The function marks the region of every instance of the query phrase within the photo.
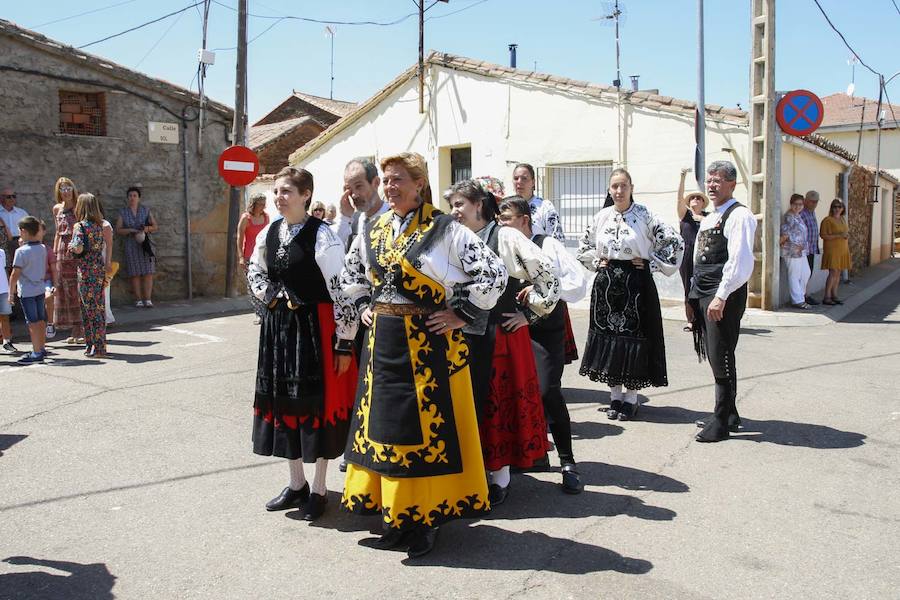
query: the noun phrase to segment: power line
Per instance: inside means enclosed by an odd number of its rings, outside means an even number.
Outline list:
[[[84,12],[50,21],[34,26],[30,27],[30,29],[35,30],[50,25],[88,15],[135,2],[137,0],[126,0],[114,4],[90,10]]]
[[[385,22],[373,21],[339,21],[335,20],[319,19],[289,15],[276,16],[272,15],[264,15],[248,13],[248,16],[261,19],[276,20],[296,20],[321,24],[346,25],[362,25],[385,26],[390,26],[398,24],[414,16],[419,15],[417,11],[394,20]],[[212,0],[215,4],[236,12],[235,8],[223,3],[218,0]]]
[[[866,68],[875,75],[880,77],[882,74],[875,70],[863,61],[859,54],[854,50],[845,37],[835,26],[823,8],[818,0],[813,0],[813,1],[819,9],[831,28],[836,32],[846,46],[860,62]]]
[[[77,47],[79,49],[83,49],[94,45],[126,34],[163,20],[188,10],[203,3],[203,0],[201,0],[186,7],[170,13],[163,16],[141,24],[118,33],[106,37]]]
[[[890,99],[888,94],[887,87],[883,85],[883,91],[895,125],[900,130],[900,123],[898,121],[893,109],[893,104]],[[876,115],[876,119],[878,119],[880,115]]]
[[[182,12],[172,22],[152,46],[148,50],[140,60],[135,64],[133,68],[137,69],[144,61],[155,49],[162,41],[179,21],[184,14],[184,12]]]
[[[472,8],[483,3],[487,2],[489,0],[478,0],[466,6],[451,12],[432,16],[427,18],[426,20],[437,19],[448,17],[454,15]]]
[[[891,0],[894,6],[898,13],[899,15],[900,13],[900,7],[895,0]]]

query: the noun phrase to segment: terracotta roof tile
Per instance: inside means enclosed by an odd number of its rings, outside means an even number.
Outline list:
[[[824,109],[824,116],[821,127],[854,125],[858,126],[862,117],[864,124],[875,124],[876,120],[877,100],[860,97],[851,97],[843,93],[837,93],[821,98]],[[893,122],[893,117],[890,109],[893,105],[893,111],[900,119],[900,105],[895,104],[891,105],[883,103],[883,107],[886,113],[886,122]]]
[[[315,106],[340,118],[345,116],[351,112],[356,108],[357,104],[354,102],[335,100],[295,91],[294,90],[293,95],[298,98]]]
[[[249,131],[248,142],[248,146],[252,149],[257,150],[269,143],[278,139],[285,135],[297,127],[307,122],[318,122],[308,116],[303,116],[269,124],[251,126]]]

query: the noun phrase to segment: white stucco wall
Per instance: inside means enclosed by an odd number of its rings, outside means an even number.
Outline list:
[[[360,119],[332,138],[299,164],[314,173],[317,199],[335,203],[341,194],[343,169],[347,161],[356,156],[382,157],[401,151],[417,151],[427,158],[436,204],[442,187],[450,182],[448,159],[441,160],[441,148],[471,144],[472,172],[474,176],[491,175],[503,179],[507,190],[512,192],[512,164],[522,161],[540,167],[553,164],[607,161],[618,165],[617,114],[615,102],[579,96],[542,87],[520,84],[432,66],[427,84],[427,115],[417,114],[417,87],[414,79],[403,84]],[[636,188],[635,199],[677,227],[675,200],[680,169],[693,165],[694,133],[693,117],[624,104],[623,114],[624,136],[622,163],[631,171]],[[746,127],[707,120],[707,160],[728,159],[736,163],[740,175],[736,198],[746,202],[748,170],[746,159],[748,136]],[[659,282],[662,297],[679,298],[683,293],[677,275]]]
[[[821,128],[815,132],[842,146],[855,154],[860,146],[859,157],[861,163],[872,167],[876,166],[877,142],[877,130],[865,130],[862,135],[861,146],[858,131],[831,131],[827,129]],[[896,176],[900,176],[900,129],[882,129],[880,164],[882,169],[890,170]]]

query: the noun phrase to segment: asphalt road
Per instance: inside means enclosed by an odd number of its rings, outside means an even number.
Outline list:
[[[695,420],[712,408],[712,387],[708,364],[698,364],[689,337],[674,321],[666,324],[670,387],[646,390],[637,422],[612,422],[596,409],[608,395],[569,366],[564,380],[586,492],[576,497],[561,494],[555,471],[514,475],[510,499],[486,520],[454,523],[443,528],[436,551],[414,562],[403,553],[375,551],[358,544],[378,531],[378,519],[352,517],[337,509],[342,474],[332,465],[328,512],[311,526],[295,513],[267,513],[262,505],[287,483],[285,462],[252,455],[249,438],[257,329],[246,314],[113,332],[109,348],[118,358],[100,363],[61,347],[46,365],[19,368],[0,356],[0,598],[102,599],[107,598],[740,598],[897,598],[900,587],[900,469],[897,458],[900,447],[900,286],[898,282],[841,323],[824,327],[746,330],[738,348],[739,406],[747,427],[724,444],[694,443]],[[586,314],[578,310],[572,314],[578,338],[584,340]]]

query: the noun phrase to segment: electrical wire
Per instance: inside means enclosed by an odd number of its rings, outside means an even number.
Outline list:
[[[174,19],[162,34],[152,46],[148,50],[139,61],[135,64],[133,68],[137,69],[144,61],[156,48],[168,34],[172,29],[179,21],[185,13],[183,11]]]
[[[120,32],[86,44],[76,47],[79,49],[83,49],[100,43],[126,34],[166,19],[175,15],[182,13],[203,3],[203,0],[201,0],[188,6],[160,17]]]
[[[43,27],[88,15],[135,2],[137,0],[126,0],[114,4],[90,10],[84,12],[50,21],[34,26],[29,27],[29,29],[36,30]]]
[[[899,15],[900,13],[900,7],[895,0],[891,0],[894,6],[898,13]]]
[[[398,24],[414,16],[419,15],[417,11],[394,20],[385,22],[373,21],[343,21],[319,19],[289,15],[276,16],[248,13],[248,16],[261,19],[278,20],[296,20],[321,24],[346,25],[362,25],[385,26],[390,26]],[[218,0],[211,0],[216,4],[237,13],[237,9]]]
[[[437,19],[448,17],[462,12],[470,9],[480,4],[487,2],[489,0],[478,0],[466,6],[451,12],[432,16],[427,18],[426,20]]]
[[[835,26],[825,11],[818,0],[812,0],[816,5],[830,26],[841,39],[845,45],[853,54],[862,65],[875,75],[881,77],[882,75],[863,61],[859,54],[854,50],[845,37]]]
[[[900,122],[898,122],[897,118],[894,112],[893,104],[890,99],[888,93],[886,86],[883,86],[883,92],[893,120],[896,128],[900,129]],[[876,119],[879,117],[876,115]]]

